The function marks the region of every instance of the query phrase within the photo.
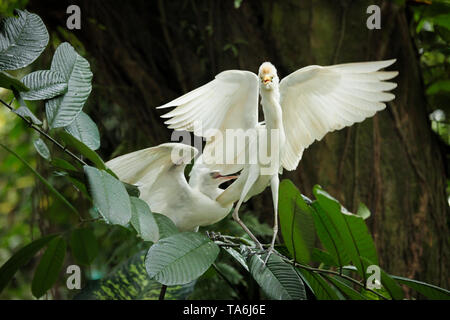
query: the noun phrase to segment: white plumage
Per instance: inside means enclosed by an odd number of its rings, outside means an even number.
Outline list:
[[[169,217],[181,231],[194,231],[200,226],[210,225],[222,219],[229,213],[233,203],[223,203],[215,200],[223,190],[218,186],[228,180],[236,178],[235,176],[223,176],[205,167],[197,166],[196,170],[192,172],[188,183],[184,175],[184,171],[186,166],[198,152],[196,148],[178,143],[166,143],[158,146],[141,150],[120,156],[105,163],[121,180],[127,183],[137,185],[140,191],[140,198],[147,202],[152,212],[160,213]]]
[[[296,169],[305,149],[316,140],[321,140],[326,133],[360,122],[386,107],[385,102],[393,99],[394,95],[386,92],[396,87],[396,83],[384,81],[394,78],[398,73],[394,71],[378,71],[393,64],[396,60],[350,63],[324,67],[315,65],[300,69],[287,76],[280,83],[275,67],[267,61],[260,66],[258,75],[248,71],[229,70],[218,74],[214,80],[158,108],[177,107],[161,117],[170,119],[165,122],[170,129],[191,131],[208,139],[203,154],[203,162],[209,164],[210,169],[217,169],[227,174],[243,169],[240,176],[217,200],[238,201],[233,216],[258,244],[256,239],[239,219],[238,211],[242,201],[262,191],[270,182],[274,202],[275,220],[273,246],[277,230],[278,174],[280,169],[292,170]],[[258,149],[265,147],[275,151],[271,153],[275,170],[263,172],[261,162],[250,164],[241,161],[250,154],[251,144]],[[258,132],[256,141],[237,146],[226,137],[226,129],[253,129]],[[265,119],[265,125],[258,124],[258,95],[260,95]],[[275,138],[270,139],[270,132],[275,129],[279,129],[279,135]],[[226,163],[226,159],[234,159],[233,163]],[[213,128],[216,132],[207,132]],[[265,131],[269,134],[259,134]]]

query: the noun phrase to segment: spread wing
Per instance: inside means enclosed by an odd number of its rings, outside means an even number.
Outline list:
[[[170,119],[165,122],[169,129],[192,131],[197,135],[207,138],[207,143],[202,157],[205,163],[212,164],[215,169],[225,169],[229,172],[234,172],[241,169],[244,162],[245,152],[245,145],[238,145],[234,143],[234,139],[226,139],[226,129],[241,129],[245,131],[256,127],[258,120],[258,97],[259,91],[257,75],[249,71],[229,70],[219,74],[210,82],[158,108],[165,108],[173,106],[178,106],[161,117]],[[222,165],[231,162],[238,165]]]
[[[300,69],[283,79],[280,83],[280,103],[283,110],[283,121],[286,137],[286,143],[281,158],[282,166],[288,170],[296,169],[304,150],[316,140],[321,140],[326,133],[360,122],[386,107],[384,102],[392,100],[395,96],[391,93],[385,92],[397,87],[396,83],[383,81],[394,78],[398,73],[394,71],[378,71],[396,62],[395,59],[383,61],[352,63],[323,67],[319,66],[310,66]]]
[[[196,148],[179,143],[166,143],[158,146],[141,150],[120,156],[109,161],[105,164],[119,177],[121,181],[138,186],[141,193],[140,197],[148,203],[152,211],[161,213],[169,205],[177,202],[181,198],[186,197],[191,190],[184,176],[184,169],[187,163],[189,163],[198,152]]]

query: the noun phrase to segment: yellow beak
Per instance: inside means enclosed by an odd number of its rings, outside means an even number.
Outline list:
[[[263,83],[266,84],[270,82],[271,81],[271,77],[269,75],[265,75],[263,78]]]

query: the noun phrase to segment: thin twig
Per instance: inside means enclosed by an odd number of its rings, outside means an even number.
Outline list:
[[[167,288],[167,286],[166,285],[162,285],[161,288],[160,294],[159,296],[159,300],[164,300],[165,295]]]
[[[87,163],[67,149],[57,141],[36,125],[30,120],[20,114],[16,113],[14,108],[12,106],[1,99],[0,98],[0,102],[12,112],[19,117],[28,124],[28,126],[36,131],[41,135],[51,142],[64,152],[83,165],[87,165]],[[12,103],[14,99],[10,102]]]

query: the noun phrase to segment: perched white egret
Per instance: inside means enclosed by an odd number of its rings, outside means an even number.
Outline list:
[[[170,119],[165,122],[170,129],[192,131],[197,135],[205,137],[207,141],[202,160],[225,175],[243,169],[240,176],[217,200],[226,201],[239,199],[232,216],[249,234],[258,243],[239,218],[238,211],[241,204],[251,196],[263,191],[266,186],[271,185],[275,213],[274,232],[270,249],[272,251],[278,229],[277,206],[278,201],[279,169],[295,170],[302,157],[304,150],[316,140],[321,140],[326,133],[360,122],[386,107],[385,102],[394,99],[394,94],[386,92],[396,87],[396,83],[383,81],[394,78],[398,73],[394,71],[378,71],[395,63],[395,59],[382,61],[351,63],[323,67],[315,65],[302,68],[287,76],[280,83],[276,68],[269,62],[265,62],[260,66],[258,75],[248,71],[231,70],[220,73],[210,82],[158,108],[177,107],[161,117]],[[272,170],[263,170],[262,161],[258,160],[256,164],[242,162],[249,154],[253,142],[257,146],[257,150],[264,148],[271,158]],[[257,133],[257,139],[245,144],[234,144],[235,135],[230,138],[225,131],[241,129],[240,133],[254,129]],[[258,98],[260,94],[265,124],[258,124]],[[271,131],[278,132],[272,137]]]
[[[180,231],[196,231],[199,226],[206,226],[217,222],[224,218],[231,210],[233,202],[226,203],[215,200],[223,191],[219,185],[238,176],[223,176],[217,171],[212,171],[205,167],[199,165],[191,171],[189,184],[183,174],[186,166],[198,152],[197,148],[178,143],[166,143],[157,146],[137,151],[117,157],[107,162],[106,165],[118,176],[120,180],[130,184],[137,185],[140,191],[140,198],[147,202],[152,211],[166,215],[173,221]]]

